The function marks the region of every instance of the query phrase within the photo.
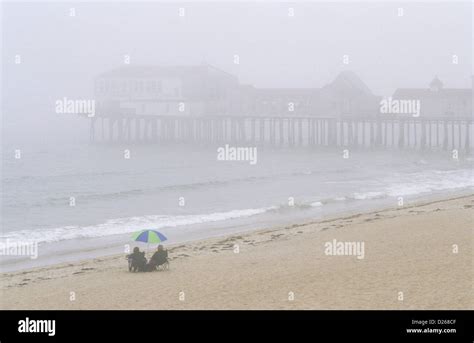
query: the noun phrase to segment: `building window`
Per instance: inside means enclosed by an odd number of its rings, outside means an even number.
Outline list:
[[[146,84],[146,92],[148,93],[152,93],[153,89],[153,81],[147,81]]]
[[[102,80],[98,80],[100,81],[97,81],[96,87],[96,91],[99,93],[103,94],[105,92],[104,81]]]
[[[118,84],[116,80],[112,80],[111,86],[112,94],[116,95],[118,92]]]

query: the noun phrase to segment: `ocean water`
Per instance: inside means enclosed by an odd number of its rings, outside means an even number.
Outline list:
[[[351,151],[350,158],[344,159],[340,150],[294,150],[258,148],[258,161],[254,166],[246,161],[217,161],[217,146],[106,146],[79,143],[23,147],[21,159],[14,159],[14,147],[2,149],[2,191],[0,240],[33,240],[39,243],[39,258],[2,256],[2,270],[10,270],[87,257],[123,252],[133,232],[144,229],[156,229],[165,234],[171,244],[231,233],[316,219],[340,213],[363,211],[381,207],[396,206],[400,196],[408,204],[418,199],[440,195],[473,193],[472,159],[453,160],[449,153],[423,154],[419,152],[373,151]],[[124,158],[124,149],[130,149],[130,159]],[[75,198],[75,207],[70,204],[71,196]]]

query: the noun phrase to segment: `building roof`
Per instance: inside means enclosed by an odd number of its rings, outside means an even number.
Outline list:
[[[335,91],[337,92],[341,91],[348,92],[355,92],[370,96],[373,95],[372,91],[366,85],[355,72],[347,70],[339,73],[337,77],[329,84],[323,87],[323,90]]]
[[[429,85],[429,88],[400,88],[395,91],[393,95],[394,98],[414,99],[429,98],[441,98],[464,97],[472,97],[472,88],[444,88],[443,84],[436,75]]]
[[[237,79],[235,76],[219,69],[208,64],[201,64],[203,65],[180,66],[167,66],[133,65],[122,66],[102,73],[97,76],[100,78],[138,78],[169,77],[180,77],[203,76],[213,73],[231,78]]]
[[[405,88],[400,88],[395,91],[393,95],[394,98],[416,98],[416,99],[432,97],[436,98],[457,97],[472,97],[472,89],[441,88],[437,91],[433,91],[429,89]]]
[[[434,89],[439,90],[443,88],[443,84],[440,79],[436,76],[435,76],[433,80],[429,83],[430,89]]]
[[[288,97],[309,96],[313,96],[317,93],[319,89],[315,88],[255,88],[254,91],[255,95],[261,97],[271,97],[275,96],[280,97]]]

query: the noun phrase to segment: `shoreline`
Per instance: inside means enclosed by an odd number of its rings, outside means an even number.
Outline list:
[[[472,280],[472,208],[474,204],[474,195],[464,195],[440,199],[423,201],[397,208],[392,207],[363,213],[355,213],[281,227],[259,229],[169,246],[171,271],[139,274],[128,273],[124,254],[64,263],[14,272],[0,273],[1,309],[118,309],[122,308],[153,309],[194,309],[273,308],[336,309],[340,308],[363,309],[391,308],[438,309],[470,309],[473,305]],[[339,241],[364,241],[367,249],[364,259],[359,260],[353,256],[328,256],[324,254],[324,242]],[[400,277],[408,283],[419,284],[431,279],[431,294],[428,299],[420,292],[418,302],[398,301],[394,286],[403,287]],[[167,283],[162,290],[167,296],[166,301],[143,302],[122,288],[131,282],[137,282],[139,287],[144,289],[142,295],[153,291],[156,280]],[[368,279],[382,294],[393,293],[379,304],[370,300],[372,292],[359,282],[361,277]],[[178,296],[185,288],[190,294],[185,301],[178,300]],[[325,296],[312,291],[311,285],[325,290]],[[449,253],[453,244],[459,244],[459,254]],[[288,292],[295,292],[295,301],[286,300]],[[70,292],[79,293],[75,301],[68,300]],[[264,289],[268,299],[258,299],[258,294]],[[429,276],[420,274],[420,269],[433,272]],[[387,271],[396,271],[401,268],[404,272],[391,275]],[[251,279],[261,280],[256,286]],[[239,247],[239,253],[235,253],[236,243]],[[345,287],[345,283],[352,284],[352,288]],[[246,301],[236,294],[243,294]],[[361,287],[362,294],[355,291]],[[443,285],[440,289],[432,285]],[[331,288],[338,290],[334,295]],[[391,253],[391,259],[384,255]],[[407,295],[414,291],[407,289]],[[49,296],[41,297],[44,292]]]
[[[368,199],[363,206],[355,206],[348,208],[341,208],[324,213],[308,215],[286,219],[269,220],[268,213],[260,214],[268,218],[252,219],[253,217],[234,219],[235,223],[215,222],[185,226],[181,228],[188,231],[187,238],[183,239],[183,232],[177,231],[173,236],[178,233],[179,238],[174,237],[168,242],[167,246],[174,246],[182,244],[190,244],[215,238],[226,237],[231,235],[246,234],[263,230],[277,230],[289,225],[302,225],[311,224],[328,220],[332,220],[356,214],[364,214],[398,208],[388,204],[389,198],[385,198],[380,200]],[[28,259],[3,256],[4,260],[0,262],[0,273],[10,273],[48,267],[68,263],[76,263],[87,260],[121,255],[124,248],[124,242],[133,245],[129,240],[130,233],[111,236],[106,236],[94,238],[77,239],[55,243],[61,246],[52,248],[47,246],[46,254],[42,253],[40,259]],[[428,195],[422,194],[406,200],[409,202],[403,208],[440,201],[468,196],[473,193],[469,191],[456,191],[456,195],[445,192],[433,193]],[[390,199],[390,203],[393,204],[397,199]],[[314,210],[321,210],[321,208],[314,208]]]

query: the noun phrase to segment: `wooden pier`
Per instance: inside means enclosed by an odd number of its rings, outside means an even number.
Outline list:
[[[90,140],[94,142],[155,143],[178,143],[231,144],[243,146],[306,147],[330,147],[373,148],[435,150],[455,150],[470,154],[473,141],[473,118],[415,118],[411,117],[345,118],[296,117],[230,116],[203,116],[199,117],[183,116],[134,116],[113,117],[99,116],[90,119]]]

